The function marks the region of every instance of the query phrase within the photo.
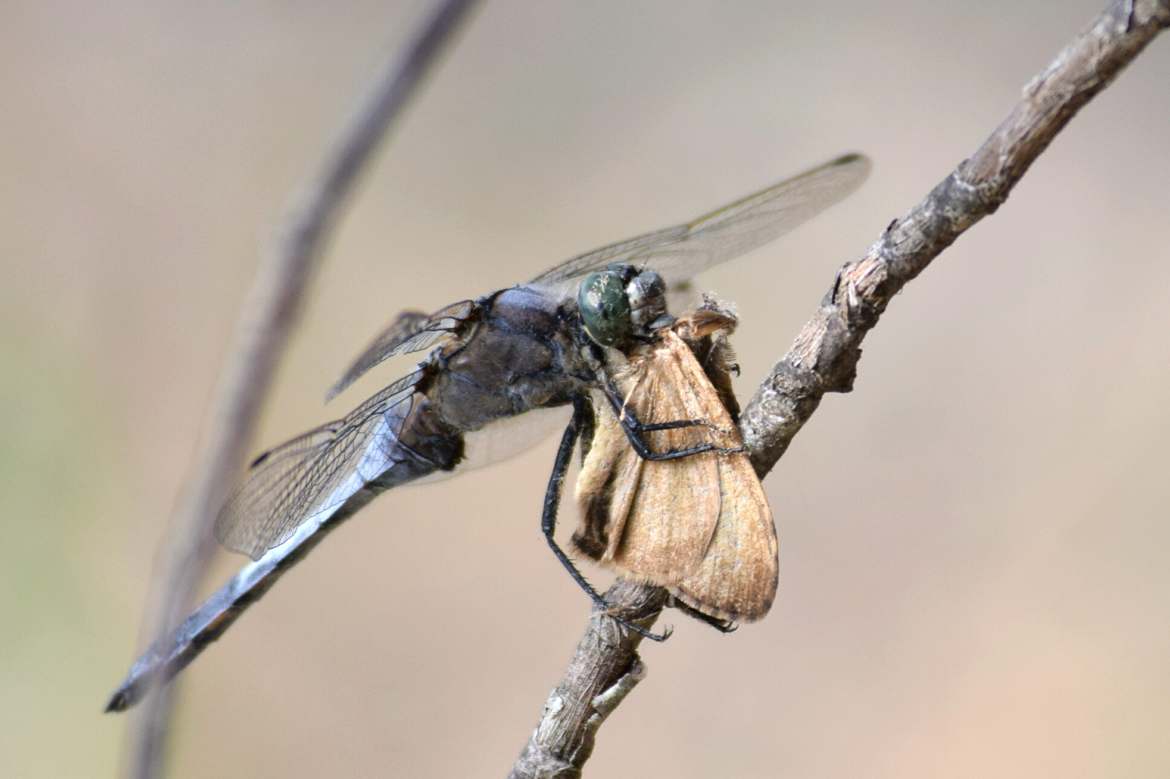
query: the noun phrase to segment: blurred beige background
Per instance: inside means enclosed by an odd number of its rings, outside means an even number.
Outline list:
[[[1166,434],[1170,424],[1170,220],[1167,209],[1170,41],[1162,38],[1069,126],[997,214],[974,229],[897,299],[866,347],[854,393],[829,398],[766,483],[781,533],[781,592],[770,618],[726,638],[673,612],[674,639],[643,649],[650,675],[604,728],[588,775],[705,777],[1162,776],[1170,775],[1170,574]],[[370,75],[419,20],[424,3],[76,4],[6,3],[0,41],[0,221],[0,475],[6,530],[0,550],[0,775],[16,777],[106,777],[116,772],[127,720],[99,711],[139,648],[138,621],[228,335],[262,247]],[[693,215],[844,150],[867,151],[876,171],[860,193],[792,236],[700,280],[739,306],[743,397],[783,352],[844,261],[858,254],[997,125],[1032,76],[1101,9],[1101,0],[897,3],[491,3],[482,8],[378,160],[342,225],[269,405],[257,449],[339,414],[404,366],[386,368],[325,409],[321,394],[374,332],[403,306],[430,308],[526,278],[573,253]],[[544,547],[537,516],[554,442],[523,457],[448,482],[389,493],[322,546],[186,673],[172,761],[174,777],[502,776],[526,739],[583,626],[589,605]],[[242,562],[225,554],[210,588]]]

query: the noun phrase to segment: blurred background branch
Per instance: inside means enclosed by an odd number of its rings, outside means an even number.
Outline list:
[[[827,392],[850,392],[860,356],[860,344],[893,297],[963,233],[1005,201],[1012,188],[1076,112],[1112,81],[1170,22],[1170,0],[1117,0],[1056,56],[1049,66],[1026,86],[1021,100],[974,154],[951,173],[905,215],[891,222],[862,258],[843,265],[816,312],[803,327],[790,350],[765,379],[741,415],[740,426],[758,474],[767,475]],[[564,676],[547,701],[538,724],[510,774],[517,779],[573,779],[591,754],[598,726],[645,673],[636,649],[642,638],[595,611]],[[616,614],[635,618],[645,627],[652,625],[666,602],[665,590],[618,580],[605,594]]]
[[[394,121],[474,3],[470,0],[443,0],[400,58],[394,58],[377,80],[366,99],[329,151],[318,177],[302,195],[276,245],[261,266],[242,313],[210,411],[201,448],[178,505],[155,600],[149,610],[144,635],[161,643],[177,625],[205,575],[216,544],[211,526],[236,477],[254,433],[259,412],[286,344],[302,309],[310,279],[334,224],[361,174]],[[155,686],[131,725],[128,775],[143,778],[160,776],[172,710],[175,685]]]

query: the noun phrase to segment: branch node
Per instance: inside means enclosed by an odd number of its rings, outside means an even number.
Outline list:
[[[635,654],[632,659],[629,668],[612,686],[593,698],[591,703],[595,713],[589,717],[586,725],[594,734],[600,725],[617,707],[633,689],[640,682],[646,677],[646,666],[639,655]]]

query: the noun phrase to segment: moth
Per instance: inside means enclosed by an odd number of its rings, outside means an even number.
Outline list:
[[[657,331],[653,339],[629,352],[626,365],[614,377],[625,398],[621,411],[649,424],[673,420],[699,420],[702,424],[648,432],[650,447],[658,451],[689,449],[707,441],[717,448],[675,460],[644,460],[631,446],[615,412],[600,406],[575,491],[581,519],[571,541],[577,551],[623,577],[664,587],[685,608],[715,624],[757,620],[768,614],[778,585],[778,541],[768,499],[745,451],[737,425],[738,405],[731,388],[730,373],[735,367],[727,338],[738,322],[731,314],[707,306]]]

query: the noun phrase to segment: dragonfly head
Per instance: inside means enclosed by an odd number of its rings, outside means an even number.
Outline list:
[[[659,274],[651,270],[640,271],[629,265],[614,265],[604,270],[590,274],[582,281],[577,298],[578,308],[585,331],[592,340],[601,345],[620,349],[634,341],[647,338],[666,316],[665,283]]]

